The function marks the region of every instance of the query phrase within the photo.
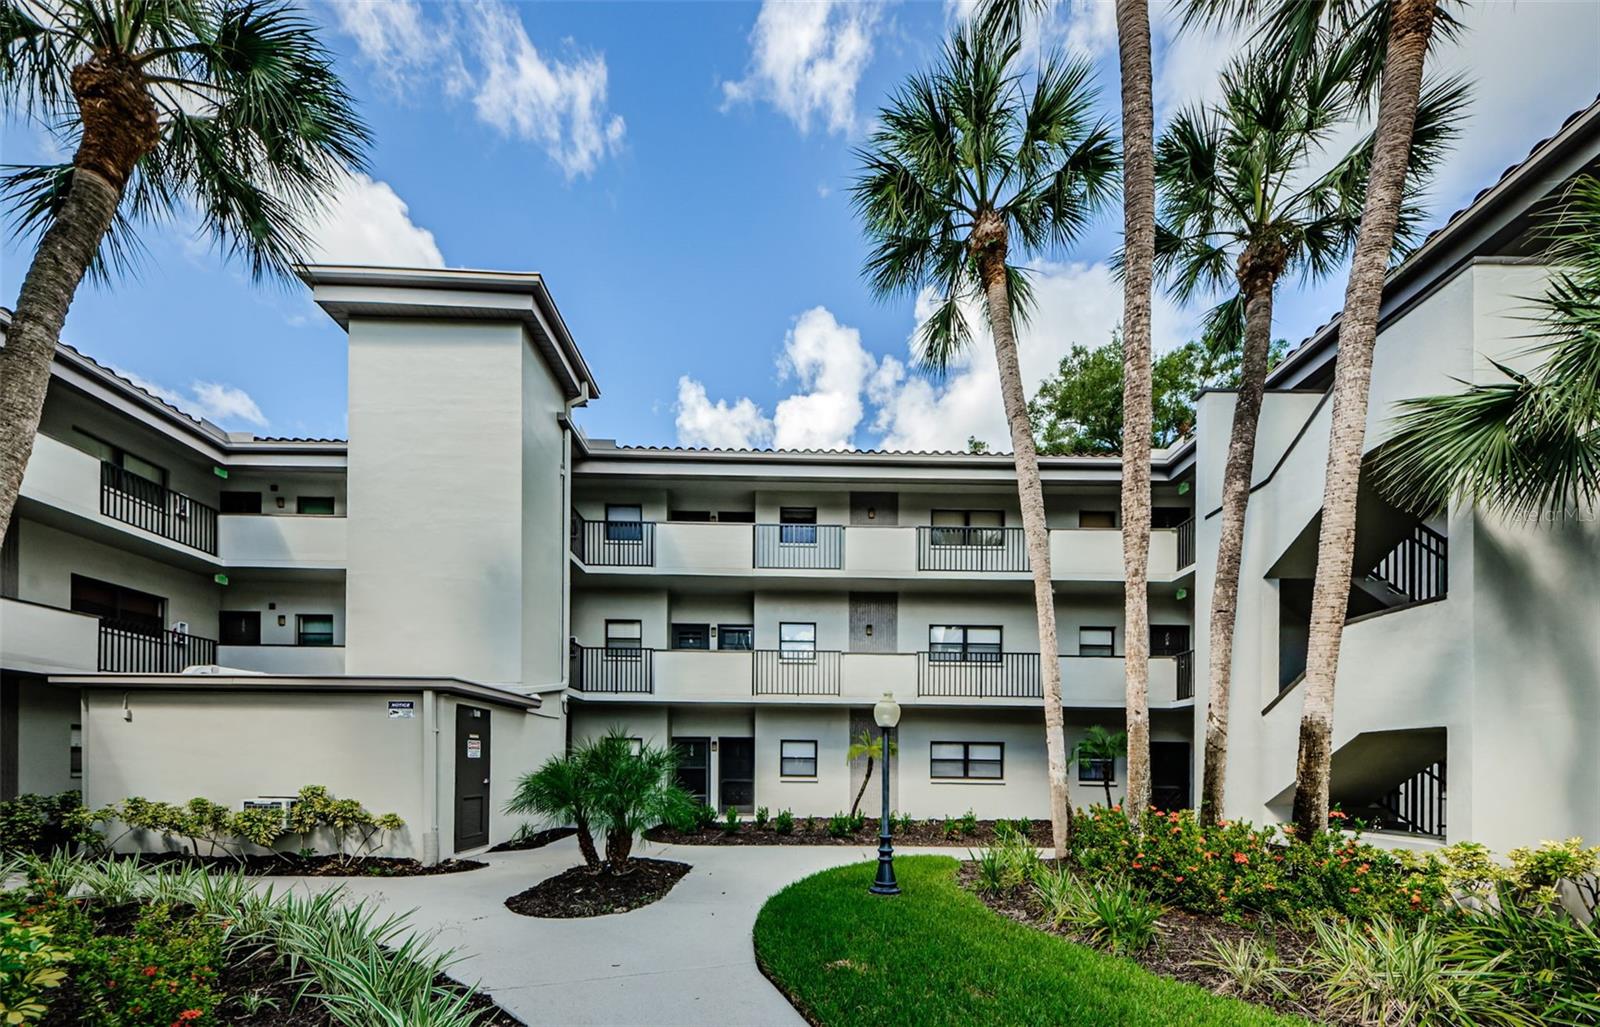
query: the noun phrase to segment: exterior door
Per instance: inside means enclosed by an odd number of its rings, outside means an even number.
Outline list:
[[[1186,742],[1158,742],[1151,742],[1151,768],[1152,804],[1165,812],[1189,807],[1191,784],[1191,745]]]
[[[454,846],[456,850],[468,849],[488,844],[490,808],[490,710],[459,704],[456,708],[455,753],[455,813]]]
[[[754,739],[722,737],[719,741],[719,797],[721,809],[733,808],[742,812],[754,812]]]
[[[678,757],[676,783],[701,804],[709,804],[709,738],[674,738],[672,742]]]

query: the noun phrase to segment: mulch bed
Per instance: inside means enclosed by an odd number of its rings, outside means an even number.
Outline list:
[[[743,822],[736,834],[726,834],[719,825],[696,832],[683,832],[669,826],[661,826],[647,832],[645,837],[654,842],[687,845],[877,845],[879,822],[871,818],[862,831],[841,837],[830,835],[827,829],[827,819],[818,817],[808,826],[804,820],[797,821],[792,834],[779,834],[771,824],[759,828],[749,821]],[[908,826],[897,826],[892,830],[893,844],[911,846],[944,846],[963,848],[986,845],[994,841],[996,821],[979,820],[974,831],[946,828],[944,821],[920,820]],[[1050,821],[1031,821],[1030,838],[1037,846],[1052,846]]]
[[[233,999],[218,1008],[219,1021],[236,1027],[337,1027],[338,1022],[321,1002],[309,996],[295,1004],[302,983],[286,977],[286,968],[269,960],[257,958],[241,963],[230,963],[219,968],[216,989]],[[74,1027],[88,1021],[89,1011],[70,976],[49,993],[49,1005],[39,1027]],[[112,907],[98,906],[94,913],[97,935],[130,934],[141,908],[137,903]],[[476,1027],[527,1027],[523,1021],[504,1010],[483,993],[475,993],[468,1001],[468,1008],[483,1011]],[[458,982],[442,974],[434,982],[440,987],[458,993],[467,990]],[[237,997],[254,994],[261,998],[255,1013],[247,1013]]]
[[[627,872],[618,875],[605,868],[594,874],[585,866],[573,867],[507,899],[505,905],[513,912],[527,916],[546,918],[582,918],[621,913],[650,904],[664,897],[691,869],[689,864],[673,861],[642,858],[629,859]]]
[[[1157,941],[1142,952],[1123,954],[1151,972],[1193,984],[1218,994],[1239,997],[1231,979],[1224,972],[1193,962],[1211,957],[1213,940],[1235,941],[1256,936],[1272,942],[1283,965],[1293,966],[1300,962],[1310,945],[1311,937],[1267,918],[1253,917],[1238,921],[1171,908],[1160,917]],[[963,863],[957,874],[958,881],[1001,916],[1084,945],[1088,942],[1068,929],[1051,926],[1043,906],[1028,887],[988,895],[978,888],[973,863]],[[1329,1023],[1319,1011],[1276,995],[1256,994],[1245,999],[1287,1014]]]
[[[416,859],[368,856],[345,860],[333,855],[302,856],[284,853],[276,856],[250,855],[241,861],[226,857],[196,857],[187,853],[166,852],[135,854],[143,866],[200,866],[210,870],[229,872],[242,870],[246,875],[268,877],[410,877],[459,873],[484,868],[487,863],[466,859],[450,859],[428,867]]]
[[[576,834],[576,829],[569,827],[562,827],[542,830],[492,847],[488,851],[493,853],[530,850],[540,848],[562,839]]]

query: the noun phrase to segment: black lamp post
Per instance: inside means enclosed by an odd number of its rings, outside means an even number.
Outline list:
[[[900,893],[894,873],[890,815],[890,733],[900,720],[901,710],[890,691],[886,693],[873,709],[875,721],[882,731],[882,799],[880,825],[880,842],[877,875],[869,890],[873,895],[896,895]]]

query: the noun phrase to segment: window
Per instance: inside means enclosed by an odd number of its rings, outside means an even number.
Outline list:
[[[219,615],[219,624],[218,643],[224,645],[259,645],[261,640],[259,611],[221,611]]]
[[[70,610],[115,622],[117,627],[149,634],[158,634],[165,629],[165,599],[155,595],[79,575],[71,575]]]
[[[70,725],[69,734],[69,775],[73,778],[81,778],[83,769],[82,725],[75,723]]]
[[[638,659],[642,645],[642,626],[639,620],[607,620],[605,626],[605,649],[607,658],[623,658]]]
[[[297,616],[297,644],[303,646],[330,646],[334,644],[333,618],[332,614],[302,614]]]
[[[717,520],[721,523],[754,523],[754,511],[718,511]]]
[[[675,522],[710,522],[712,518],[711,512],[707,510],[683,510],[669,509],[668,516],[668,521]]]
[[[1002,641],[1002,629],[998,627],[988,627],[953,625],[934,625],[929,627],[929,650],[931,659],[946,662],[997,662],[1001,661]]]
[[[718,645],[719,650],[738,651],[750,651],[753,647],[753,628],[749,625],[732,625],[724,624],[717,627]]]
[[[932,544],[944,546],[1001,546],[1004,540],[1005,512],[1000,510],[962,510],[936,509],[931,512],[932,534]]]
[[[780,544],[799,545],[815,545],[817,541],[817,513],[815,508],[781,507],[780,512]]]
[[[332,516],[335,512],[335,499],[331,496],[298,496],[296,502],[296,510],[298,514]]]
[[[165,468],[136,456],[81,429],[73,427],[74,446],[104,462],[109,463],[143,479],[163,486],[167,484],[167,472]]]
[[[639,505],[607,504],[605,508],[605,538],[607,542],[640,542],[643,538],[642,509]]]
[[[817,742],[813,740],[785,740],[780,743],[780,775],[787,777],[817,777]]]
[[[998,780],[1003,779],[1003,762],[1004,744],[996,742],[946,742],[936,741],[931,743],[930,774],[932,778]]]
[[[1152,528],[1175,528],[1192,517],[1192,512],[1188,507],[1156,506],[1152,508]]]
[[[1150,625],[1150,656],[1174,656],[1190,650],[1190,628],[1186,625]]]
[[[1115,656],[1114,644],[1115,629],[1108,627],[1079,627],[1079,656]]]
[[[642,755],[643,746],[643,742],[642,738],[636,737],[630,737],[628,740],[630,755],[637,757]]]
[[[1110,759],[1085,759],[1078,759],[1079,772],[1078,779],[1080,783],[1115,784],[1115,761]]]
[[[262,494],[258,491],[253,492],[247,491],[224,490],[220,494],[220,512],[226,514],[260,514],[262,510]]]
[[[811,660],[815,658],[816,648],[816,623],[799,623],[787,622],[780,624],[779,641],[780,659],[789,660]]]
[[[1117,512],[1109,510],[1080,510],[1079,515],[1079,527],[1086,529],[1113,529],[1117,527]]]
[[[677,649],[706,650],[710,649],[710,630],[708,624],[674,624],[671,629],[672,633],[672,648]]]

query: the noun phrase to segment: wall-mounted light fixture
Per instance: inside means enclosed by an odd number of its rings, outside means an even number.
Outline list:
[[[280,495],[275,500],[277,508],[281,509],[285,508],[286,502],[286,498]]]
[[[873,633],[873,625],[869,623],[865,625],[864,631],[865,637],[872,637]]]
[[[869,507],[867,510],[867,519],[872,520],[876,518],[876,512],[875,507]]]
[[[286,615],[280,613],[277,617],[277,624],[280,628],[286,626]]]

